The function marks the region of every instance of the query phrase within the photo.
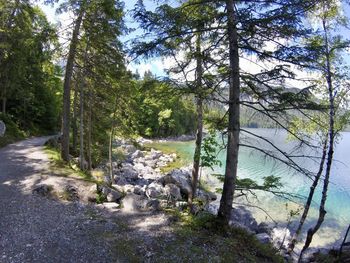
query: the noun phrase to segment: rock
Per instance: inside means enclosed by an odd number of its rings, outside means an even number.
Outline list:
[[[124,177],[118,177],[118,176],[114,178],[116,184],[120,186],[123,186],[129,183],[127,181]]]
[[[128,193],[122,200],[123,211],[128,212],[133,212],[138,211],[143,208],[144,208],[144,204],[146,201],[142,196],[134,194],[135,193]]]
[[[70,185],[66,185],[64,189],[64,196],[65,194],[64,198],[69,201],[77,201],[79,200],[78,189],[74,186]]]
[[[120,171],[121,177],[123,177],[128,180],[134,180],[138,178],[138,172],[132,167],[134,166],[128,163],[124,163]]]
[[[120,208],[120,204],[114,203],[103,203],[103,207],[109,210],[116,210]]]
[[[142,151],[138,150],[136,150],[131,156],[132,159],[135,160],[133,159],[144,157],[144,155]]]
[[[159,159],[162,155],[163,153],[160,151],[154,150],[152,147],[150,154],[151,159],[155,160]]]
[[[0,137],[3,137],[4,136],[6,131],[6,127],[5,123],[1,120],[0,121]]]
[[[133,193],[134,191],[134,187],[136,186],[129,184],[127,184],[123,186],[123,191],[126,193]]]
[[[146,191],[146,187],[144,187],[146,186],[142,187],[138,185],[137,184],[134,188],[134,193],[138,195],[145,195]]]
[[[132,154],[136,152],[137,149],[136,148],[134,145],[124,145],[123,147],[124,151],[128,154]]]
[[[92,185],[88,190],[86,194],[87,198],[88,201],[91,202],[95,203],[96,202],[97,192],[97,185]]]
[[[217,215],[218,211],[219,208],[217,204],[209,204],[205,209],[206,211],[213,215]]]
[[[160,184],[154,182],[150,184],[149,184],[146,189],[146,196],[149,198],[154,198],[162,196],[164,193],[163,186]]]
[[[117,190],[113,189],[111,189],[111,190],[107,195],[107,201],[110,202],[115,202],[121,199],[123,195],[122,193]]]
[[[266,244],[267,244],[271,242],[271,240],[270,236],[266,233],[258,233],[260,234],[256,234],[256,237],[261,243]]]
[[[209,202],[214,201],[217,199],[217,196],[213,193],[200,189],[198,189],[197,192],[196,198],[200,200],[205,204],[209,204]]]
[[[257,234],[263,233],[267,233],[270,234],[273,228],[274,227],[272,227],[268,224],[266,222],[262,222],[258,225],[257,232],[256,230]]]
[[[147,201],[145,207],[143,207],[147,210],[156,211],[160,211],[161,209],[161,205],[159,200],[157,199],[151,199]]]
[[[178,186],[179,187],[182,194],[187,198],[189,193],[191,193],[192,190],[191,185],[191,179],[189,171],[182,169],[175,169],[169,173],[161,178],[160,179],[159,181],[164,185],[170,184],[174,184]]]
[[[181,200],[182,198],[180,190],[180,188],[174,184],[167,184],[164,188],[164,193],[166,194],[167,198],[173,201]]]
[[[233,208],[232,207],[231,218],[229,224],[233,226],[245,228],[245,229],[250,231],[254,233],[257,231],[258,227],[257,221],[255,219],[252,215],[251,212],[244,207],[242,206],[238,206]]]
[[[39,185],[35,187],[32,191],[32,193],[37,194],[44,196],[49,196],[51,193],[53,189],[53,186],[51,185],[41,184],[43,185]]]
[[[274,246],[278,248],[286,246],[290,241],[291,239],[291,234],[288,228],[274,228],[271,233],[271,236]]]

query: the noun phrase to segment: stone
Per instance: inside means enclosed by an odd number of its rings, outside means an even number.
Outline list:
[[[114,203],[103,203],[103,207],[109,210],[116,210],[120,208],[120,204]]]
[[[258,233],[260,234],[256,234],[256,237],[261,243],[266,244],[270,243],[271,241],[271,237],[266,233]]]
[[[107,201],[110,202],[115,202],[121,199],[123,195],[122,193],[117,190],[113,189],[111,189],[111,190],[107,195]]]
[[[168,184],[164,187],[164,191],[168,199],[172,200],[173,201],[181,200],[182,198],[180,190],[180,188],[174,184]]]
[[[229,224],[233,226],[236,226],[244,228],[254,233],[257,231],[258,227],[257,221],[255,219],[252,215],[251,212],[244,207],[242,206],[239,206],[232,208],[231,217]]]
[[[121,202],[123,211],[128,212],[134,212],[138,211],[143,208],[146,201],[142,196],[134,194],[135,193],[128,193],[122,200]]]
[[[257,234],[262,233],[266,233],[270,234],[273,228],[274,227],[272,227],[268,224],[266,222],[262,222],[258,225],[257,232],[256,230]]]
[[[120,171],[120,177],[123,177],[128,180],[134,180],[138,178],[138,172],[132,167],[134,166],[129,163],[124,163]]]
[[[291,238],[291,234],[288,228],[279,228],[273,228],[271,232],[271,238],[274,245],[274,246],[278,248],[286,246],[290,242]]]
[[[144,157],[144,155],[142,151],[138,150],[136,150],[131,156],[132,160],[133,159]]]
[[[115,178],[115,183],[120,186],[123,186],[129,183],[127,181],[124,177],[115,177],[114,180]]]
[[[161,178],[159,181],[164,185],[170,184],[174,184],[178,186],[179,187],[182,194],[187,198],[190,192],[191,193],[192,192],[191,183],[191,179],[189,171],[182,169],[174,169],[169,173]]]
[[[162,196],[164,193],[163,186],[161,184],[153,182],[147,186],[146,191],[145,193],[148,198],[154,198]]]
[[[138,185],[137,184],[134,188],[134,194],[141,195],[145,195],[146,191],[146,187],[142,187]]]
[[[137,149],[136,148],[134,145],[124,145],[123,147],[124,151],[128,154],[134,154],[132,153],[136,152]]]
[[[161,157],[163,153],[160,151],[154,150],[152,147],[150,154],[151,159],[155,160],[160,158]]]
[[[49,196],[51,193],[53,189],[53,186],[51,185],[42,184],[37,186],[32,190],[32,194],[33,193],[44,196]]]
[[[1,120],[0,121],[0,137],[3,137],[4,136],[6,131],[6,127],[5,123]]]
[[[161,205],[159,200],[157,199],[151,199],[147,201],[145,207],[143,207],[147,210],[156,211],[160,211],[161,209]]]
[[[69,201],[78,201],[79,199],[78,189],[74,186],[70,185],[66,185],[64,189],[64,196],[65,194],[64,198]]]

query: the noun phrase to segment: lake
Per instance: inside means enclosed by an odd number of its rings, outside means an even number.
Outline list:
[[[331,172],[331,182],[329,188],[326,206],[327,213],[325,222],[314,239],[313,246],[330,246],[338,244],[350,221],[350,132],[342,132],[339,138],[335,150],[334,160]],[[303,196],[307,196],[312,182],[303,175],[280,162],[268,157],[261,152],[244,147],[240,147],[238,166],[238,170],[239,178],[250,178],[262,183],[264,177],[271,175],[280,177],[283,184],[282,190],[294,194]],[[296,199],[292,201],[262,192],[257,192],[257,198],[251,195],[247,198],[242,198],[234,201],[249,206],[258,206],[262,208],[264,212],[260,209],[252,207],[250,209],[256,218],[258,222],[265,221],[271,221],[270,216],[282,226],[286,225],[291,210],[295,211],[302,208],[301,204],[305,201]],[[307,155],[320,156],[320,152],[316,151],[304,146],[298,147],[298,142],[289,139],[286,132],[282,130],[268,129],[246,129],[247,131],[268,139],[285,152],[293,153],[293,155]],[[214,171],[206,169],[202,176],[212,189],[222,188],[222,183],[215,177],[210,175],[218,173],[223,174],[225,167],[226,153],[224,150],[218,153],[218,158],[223,163],[222,167],[214,167]],[[194,152],[194,141],[189,142],[166,142],[164,146],[173,149],[177,152],[190,163]],[[247,133],[241,132],[241,142],[245,144],[264,149],[282,158],[284,157],[279,153],[269,144],[263,140]],[[318,205],[320,200],[323,183],[321,180],[315,194],[309,218],[305,224],[304,231],[315,223],[318,213]],[[315,173],[318,171],[318,158],[294,158],[295,162],[299,165]],[[296,216],[291,219],[290,227],[293,228],[296,226],[300,216]],[[223,141],[218,135],[218,140]]]

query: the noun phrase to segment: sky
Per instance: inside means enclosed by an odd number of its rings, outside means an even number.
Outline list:
[[[138,72],[142,76],[146,71],[150,71],[154,74],[158,76],[165,76],[164,69],[169,65],[173,64],[172,60],[168,58],[163,59],[159,58],[153,58],[146,61],[140,61],[137,63],[132,62],[128,64],[128,68],[134,72]],[[134,8],[134,6],[138,0],[124,0],[125,5],[125,9],[126,15],[125,21],[128,28],[135,28],[135,31],[130,34],[126,36],[122,36],[121,39],[122,42],[127,43],[131,38],[136,38],[142,34],[142,30],[137,27],[138,25],[134,21],[129,12]],[[52,6],[40,4],[40,6],[43,10],[51,23],[56,23],[60,22],[63,28],[70,24],[72,20],[72,16],[68,13],[64,13],[59,15],[55,14],[55,10],[58,5],[57,3],[53,8]],[[260,71],[260,68],[253,63],[249,63],[247,59],[241,59],[241,65],[242,69],[251,69],[254,71]],[[144,1],[147,9],[154,10],[156,6],[155,2],[148,0]],[[338,31],[345,36],[350,35],[350,30],[343,28]],[[309,78],[308,74],[300,71],[298,74],[300,78]],[[350,65],[350,55],[345,53],[344,57],[345,61]],[[350,16],[350,8],[348,5],[345,9],[345,12],[349,18]],[[301,89],[300,83],[290,83],[290,86],[299,86]],[[61,41],[62,43],[66,42],[63,38]],[[252,57],[246,57],[249,59],[255,59]],[[168,1],[168,3],[172,4],[172,1]]]

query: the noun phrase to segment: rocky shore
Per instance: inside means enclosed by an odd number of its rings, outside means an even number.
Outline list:
[[[191,167],[184,167],[172,170],[164,175],[160,169],[175,161],[178,157],[175,153],[171,154],[164,154],[163,152],[153,149],[146,151],[139,150],[130,142],[123,140],[118,140],[114,144],[117,151],[123,153],[125,158],[121,161],[117,160],[113,162],[113,179],[105,175],[103,184],[98,186],[97,191],[102,198],[104,206],[114,206],[127,212],[144,211],[160,211],[164,208],[169,207],[176,207],[180,210],[187,208],[187,200],[188,196],[191,191]],[[279,226],[275,224],[263,222],[259,224],[246,207],[237,205],[232,208],[232,217],[230,221],[230,226],[242,228],[256,237],[262,243],[269,243],[273,244],[287,261],[291,259],[287,252],[287,246],[291,238],[291,234],[288,228]],[[217,214],[217,207],[212,202],[217,199],[217,194],[201,189],[195,194],[197,196],[195,204],[196,212],[205,211],[213,214]],[[311,259],[315,253],[319,252],[319,249],[310,249],[306,258]],[[138,140],[140,144],[153,142],[148,140]],[[99,169],[106,170],[107,165],[103,165]],[[320,251],[323,253],[328,251]]]

